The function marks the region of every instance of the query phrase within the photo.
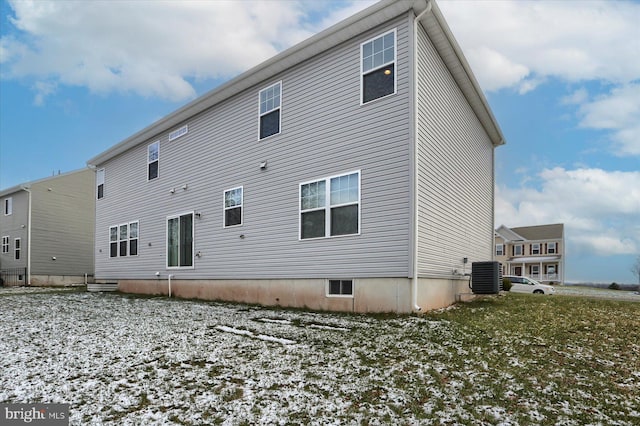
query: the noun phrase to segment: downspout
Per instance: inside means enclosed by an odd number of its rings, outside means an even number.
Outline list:
[[[29,187],[23,186],[22,189],[28,193],[28,210],[27,233],[27,275],[26,277],[27,281],[27,285],[31,286],[31,237],[32,231],[31,227],[32,207],[32,193]]]
[[[418,122],[417,118],[418,114],[418,63],[417,59],[418,41],[418,28],[419,20],[432,9],[432,2],[428,0],[426,8],[414,18],[413,27],[414,38],[413,67],[413,80],[414,85],[413,92],[413,98],[414,102],[413,109],[414,144],[413,185],[414,193],[413,199],[414,219],[413,246],[412,255],[413,259],[412,294],[412,300],[413,310],[418,312],[422,310],[418,303],[418,250],[419,220],[419,209],[418,190],[419,186],[418,177],[418,168],[419,164],[418,159]]]
[[[171,281],[173,276],[174,275],[170,274],[168,276],[168,297],[171,298]]]

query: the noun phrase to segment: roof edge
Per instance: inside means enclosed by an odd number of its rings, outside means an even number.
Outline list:
[[[89,170],[91,170],[89,166],[82,168],[42,178],[30,181],[24,182],[2,190],[0,190],[0,197],[1,197],[24,190],[25,188],[29,189],[31,185],[45,182],[61,177],[67,176]]]

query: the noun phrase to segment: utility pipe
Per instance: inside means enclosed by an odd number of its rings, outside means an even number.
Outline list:
[[[418,122],[417,118],[418,114],[418,63],[417,59],[418,39],[418,30],[419,20],[432,9],[432,1],[428,0],[427,7],[419,14],[414,19],[414,26],[413,30],[414,34],[413,77],[414,88],[413,92],[414,102],[413,114],[414,142],[413,201],[414,217],[413,248],[412,252],[413,260],[412,295],[412,303],[414,311],[421,311],[422,309],[418,304],[418,245],[419,223],[419,209],[418,190],[419,186],[418,175],[419,166],[418,157],[419,142],[418,144]]]
[[[22,189],[28,193],[28,208],[27,241],[27,274],[26,278],[27,282],[27,285],[31,286],[31,237],[32,231],[31,227],[32,217],[32,193],[29,187],[23,186]]]
[[[171,283],[172,277],[175,275],[169,274],[168,277],[168,297],[171,298]]]

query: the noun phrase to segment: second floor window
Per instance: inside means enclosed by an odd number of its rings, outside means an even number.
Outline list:
[[[3,236],[2,239],[2,253],[4,254],[9,253],[10,245],[9,240],[10,242],[10,237],[8,236]]]
[[[280,133],[281,115],[281,91],[282,83],[278,82],[260,91],[259,96],[259,139],[263,139],[272,135]]]
[[[557,243],[553,242],[552,243],[548,243],[547,248],[547,253],[550,254],[556,254],[557,252]]]
[[[523,245],[514,245],[513,248],[514,252],[513,253],[514,256],[522,256],[523,254]]]
[[[396,30],[395,29],[378,37],[361,44],[361,104],[395,93],[396,89]]]
[[[148,146],[148,153],[147,160],[148,168],[147,166],[148,176],[148,180],[154,179],[158,177],[159,167],[159,141],[156,141]]]
[[[96,173],[96,186],[97,184],[96,197],[98,199],[102,199],[104,196],[105,174],[105,170],[104,168],[102,169],[98,169]]]
[[[540,253],[540,245],[539,243],[535,243],[531,245],[531,254],[535,255],[539,255]]]
[[[11,215],[12,213],[12,197],[7,197],[9,198],[5,198],[3,202],[3,207],[4,215]]]
[[[503,244],[496,244],[496,256],[503,256],[504,254],[504,248]]]

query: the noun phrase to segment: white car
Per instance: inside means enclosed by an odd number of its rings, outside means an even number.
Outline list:
[[[542,284],[530,278],[519,276],[507,275],[502,277],[504,279],[508,279],[512,285],[510,291],[513,292],[523,293],[544,294],[555,294],[555,289],[553,286]]]

